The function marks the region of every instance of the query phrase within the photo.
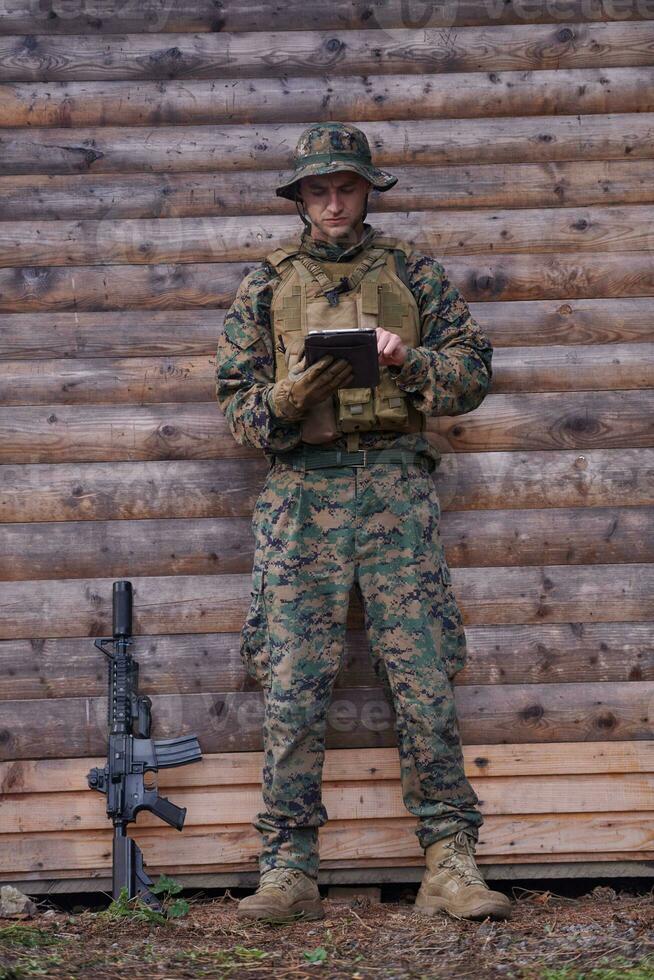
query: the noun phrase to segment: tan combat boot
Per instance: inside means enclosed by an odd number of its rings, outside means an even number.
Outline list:
[[[289,922],[299,919],[312,920],[324,918],[324,913],[317,884],[314,880],[299,870],[280,867],[272,869],[262,874],[257,892],[242,899],[239,903],[237,914],[239,918],[278,922]]]
[[[439,911],[446,911],[458,917],[468,919],[482,919],[488,917],[503,919],[509,918],[511,914],[511,902],[504,894],[489,889],[476,865],[474,857],[474,840],[463,830],[456,834],[440,840],[427,847],[425,852],[427,868],[415,904],[416,910],[425,915],[433,915]]]

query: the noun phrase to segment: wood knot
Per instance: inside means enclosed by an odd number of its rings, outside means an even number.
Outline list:
[[[534,704],[526,707],[520,713],[521,720],[528,722],[536,722],[542,719],[544,715],[544,708],[539,704]]]

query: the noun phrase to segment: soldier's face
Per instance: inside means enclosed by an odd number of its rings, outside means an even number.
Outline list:
[[[299,181],[299,192],[304,204],[307,216],[312,224],[312,238],[319,240],[333,242],[357,243],[363,230],[362,217],[366,196],[370,189],[370,183],[358,174],[345,171],[329,175],[303,178]]]

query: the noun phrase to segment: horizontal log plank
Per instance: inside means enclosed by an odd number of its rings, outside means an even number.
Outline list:
[[[452,569],[453,586],[467,626],[547,624],[578,622],[647,622],[654,618],[654,566],[646,564],[601,565],[591,566],[504,567],[490,576],[485,569]],[[241,630],[250,601],[251,575],[216,575],[134,578],[134,630],[135,634],[233,632]],[[0,639],[27,639],[74,636],[106,636],[111,629],[111,579],[71,579],[4,583],[0,608]],[[358,602],[350,602],[349,628],[364,628]]]
[[[653,112],[654,100],[648,97],[654,78],[649,65],[635,67],[567,68],[527,71],[457,72],[453,74],[339,75],[262,77],[197,79],[145,81],[0,82],[0,127],[92,127],[96,126],[211,125],[301,122],[312,117],[316,122],[355,117],[361,123],[411,118],[435,119],[609,113]]]
[[[653,812],[654,773],[644,774],[622,774],[498,777],[473,777],[472,784],[479,798],[479,807],[483,815],[511,815],[616,812]],[[20,794],[7,794],[3,800],[3,835],[102,830],[107,822],[105,798],[87,789],[79,792]],[[185,827],[230,826],[252,822],[263,808],[260,786],[232,786],[179,790],[175,795],[175,804],[187,808]],[[385,819],[400,819],[406,815],[399,778],[393,781],[366,781],[335,784],[323,779],[323,801],[331,820],[371,820],[383,813]],[[153,815],[143,811],[138,820],[139,829],[159,827],[160,821]]]
[[[562,857],[555,854],[514,858],[510,854],[480,859],[477,863],[486,865],[491,881],[494,876],[494,868],[510,865],[516,874],[507,873],[499,877],[519,878],[523,864],[530,864],[531,877],[550,877],[543,869],[551,869],[552,877],[569,878],[600,874],[602,869],[607,876],[617,877],[643,874],[648,862],[654,857],[654,851],[629,852],[593,852],[589,855],[581,853],[567,853]]]
[[[147,462],[29,464],[0,466],[0,518],[2,522],[101,521],[176,518],[244,517],[251,514],[269,465],[262,459],[161,461]],[[654,450],[645,448],[578,451],[495,452],[447,454],[433,476],[443,511],[459,511],[515,508],[645,506],[654,504]]]
[[[497,393],[525,391],[562,391],[604,389],[625,389],[654,387],[654,343],[637,344],[591,345],[514,348],[495,350],[493,361],[493,391]]]
[[[102,127],[81,128],[29,127],[0,129],[0,174],[63,174],[208,171],[213,172],[253,171],[289,168],[299,135],[314,116],[313,109],[304,124],[273,124],[210,126]],[[378,166],[391,167],[396,164],[431,165],[510,163],[546,163],[556,161],[597,161],[654,158],[651,112],[476,118],[473,126],[468,119],[416,120],[367,123],[365,129]]]
[[[49,175],[45,184],[42,175],[0,176],[0,220],[77,220],[82,212],[86,220],[220,216],[296,214],[293,203],[274,195],[277,171],[251,171],[227,173],[98,173]],[[643,204],[653,200],[654,164],[651,160],[627,160],[515,163],[439,167],[398,165],[392,168],[399,181],[392,194],[373,191],[368,202],[372,222],[378,212],[426,211],[447,208],[513,208],[518,201],[521,207],[568,207],[616,204]]]
[[[492,577],[482,568],[452,569],[453,586],[467,626],[480,626],[580,622],[646,622],[654,617],[652,580],[654,567],[647,564],[616,565],[550,565],[541,567],[498,568]],[[230,632],[241,630],[250,601],[251,575],[180,575],[134,579],[134,630],[136,634]],[[111,629],[111,579],[62,579],[4,583],[0,608],[0,639],[26,639],[73,636],[106,636]],[[363,628],[358,603],[350,604],[349,628]]]
[[[477,863],[484,866],[484,871],[490,879],[519,880],[526,876],[535,879],[542,876],[564,878],[598,875],[603,868],[605,874],[620,877],[633,874],[637,877],[646,874],[647,864],[654,855],[654,851],[635,851],[581,853],[522,855],[517,859],[510,855],[476,856]],[[82,891],[104,891],[108,894],[111,887],[110,870],[94,869],[85,872],[57,869],[44,874],[38,872],[0,873],[0,882],[12,884],[30,895],[78,893]],[[394,876],[390,880],[400,880],[405,869],[413,869],[413,877],[418,883],[424,863],[424,854],[419,852],[412,857],[377,859],[321,860],[320,881],[330,884],[352,881],[352,871],[361,869],[366,880],[386,880],[388,871]],[[256,854],[248,864],[194,866],[190,871],[183,866],[160,866],[159,871],[171,874],[186,888],[253,886],[258,878]],[[502,870],[508,865],[510,870]]]
[[[0,223],[0,264],[5,268],[36,266],[123,265],[260,261],[280,244],[297,236],[297,216],[271,216],[255,221],[248,215],[241,217],[218,218],[208,217],[106,220],[100,221],[17,221]],[[419,251],[446,257],[497,254],[585,253],[619,250],[621,254],[654,250],[654,235],[651,230],[651,206],[627,206],[539,209],[522,208],[504,211],[476,210],[440,210],[376,216],[375,225],[382,234],[395,235]]]
[[[114,404],[119,403],[154,404],[162,402],[206,402],[215,397],[215,356],[204,355],[197,357],[93,358],[5,361],[2,366],[2,405],[19,404]],[[631,354],[626,354],[627,360],[632,360]]]
[[[215,395],[215,356],[204,355],[199,357],[95,358],[20,360],[3,362],[0,390],[3,405],[152,404],[167,402],[209,402]],[[551,391],[624,390],[654,387],[654,343],[513,348],[495,350],[493,361],[493,392],[498,393]]]
[[[442,516],[442,537],[448,562],[453,567],[531,565],[541,564],[594,564],[625,561],[654,562],[654,534],[652,530],[652,511],[650,507],[625,507],[621,508],[603,508],[528,510],[449,511]]]
[[[457,0],[457,4],[447,3],[429,4],[415,12],[399,0],[390,0],[382,5],[368,6],[345,0],[336,0],[328,5],[304,0],[287,0],[283,2],[223,0],[218,11],[213,0],[188,0],[183,5],[162,7],[158,0],[145,0],[137,5],[111,7],[97,5],[72,8],[57,0],[45,7],[37,0],[2,0],[0,7],[0,33],[5,34],[72,34],[103,35],[108,32],[142,33],[281,31],[295,31],[299,24],[310,30],[384,30],[464,27],[473,25],[532,24],[565,24],[569,22],[641,21],[653,17],[649,2],[632,5],[607,4],[606,0],[530,0],[529,4],[505,3],[489,8],[486,0]]]
[[[136,313],[131,310],[88,313],[63,312],[59,313],[44,312],[0,314],[0,359],[101,358],[144,356],[177,356],[194,357],[214,355],[218,338],[223,328],[225,310],[200,308],[191,310],[141,310]],[[629,308],[624,321],[634,320],[633,330],[638,330],[636,322],[642,323],[641,313],[646,315],[647,308],[641,299],[625,301],[636,305],[631,318]],[[615,329],[621,330],[622,317],[616,308]],[[611,325],[615,321],[608,309],[605,318]],[[630,334],[629,327],[625,326],[626,335]],[[557,314],[548,310],[550,317]]]
[[[4,455],[0,449],[1,462],[44,462],[158,459],[166,458],[197,459],[241,458],[252,454],[234,441],[216,401],[189,405],[164,404],[146,407],[130,406],[86,406],[82,409],[75,406],[60,406],[37,408],[18,407],[3,409],[0,414],[0,442],[7,440]]]
[[[650,317],[654,317],[654,302],[651,298],[622,296],[615,299],[583,299],[559,301],[469,302],[470,310],[489,336],[496,348],[542,345],[546,347],[587,344],[636,343],[649,342],[652,338],[652,322]],[[467,287],[461,281],[461,287],[464,291]]]
[[[654,697],[654,682],[627,683],[551,684],[460,686],[454,691],[461,739],[468,744],[501,743],[652,739],[654,731],[649,715]],[[0,760],[60,758],[101,755],[106,748],[106,698],[54,698],[44,713],[42,699],[3,702],[3,726],[0,730]],[[156,695],[152,698],[153,737],[172,737],[195,732],[204,752],[260,751],[262,747],[263,699],[259,692],[205,692],[197,694]],[[329,748],[369,748],[396,745],[396,733],[391,705],[382,688],[342,689],[335,691],[328,713],[326,743]]]
[[[654,851],[570,853],[562,857],[557,855],[521,855],[517,860],[510,855],[481,857],[476,855],[477,863],[484,866],[484,871],[489,879],[521,880],[525,877],[585,877],[604,873],[619,877],[632,874],[637,877],[646,874],[647,862],[651,861]],[[111,883],[111,870],[94,869],[82,872],[57,869],[44,874],[38,872],[0,873],[0,883],[8,883],[33,896],[56,893],[65,894],[94,891],[109,894]],[[409,869],[411,877],[418,883],[424,866],[424,855],[419,852],[412,857],[380,860],[356,858],[344,861],[335,860],[321,861],[320,881],[324,884],[351,883],[353,870],[362,869],[362,880],[401,880],[405,869]],[[172,875],[186,888],[229,887],[253,887],[258,879],[257,860],[255,855],[249,864],[195,866],[189,871],[183,866],[160,866],[157,872]],[[148,863],[149,872],[154,871]]]
[[[479,857],[490,855],[542,854],[563,856],[567,853],[591,853],[595,849],[608,853],[626,850],[652,851],[652,816],[645,813],[634,815],[616,812],[609,814],[561,814],[551,817],[544,815],[489,815],[480,829]],[[425,862],[416,841],[407,839],[413,836],[414,822],[411,818],[391,819],[387,820],[351,821],[328,824],[321,831],[321,858],[326,861],[335,859],[360,858],[365,854],[378,859],[389,857],[400,858],[418,855],[416,863]],[[152,858],[158,841],[174,843],[172,833],[156,829],[141,832],[139,836]],[[261,840],[254,835],[254,852],[256,856]],[[198,828],[192,835],[200,837],[207,830]],[[214,854],[219,855],[220,851],[214,840]],[[199,852],[201,846],[200,841],[196,840]],[[340,838],[342,850],[337,846]],[[169,855],[174,860],[172,848]]]
[[[251,458],[255,453],[235,441],[217,402],[139,406],[65,406],[9,407],[0,412],[0,463],[90,462],[127,460]],[[652,447],[654,439],[651,422],[654,391],[641,391],[544,393],[488,396],[476,410],[464,416],[429,418],[426,433],[442,454],[450,452],[624,448]]]
[[[4,528],[0,548],[0,580],[38,579],[94,577],[98,574],[124,576],[128,567],[131,575],[155,575],[245,573],[251,570],[254,551],[254,539],[248,518],[193,520],[181,519],[41,524],[13,524]],[[598,525],[598,537],[613,525],[614,516],[612,510]],[[629,514],[625,519],[627,527],[633,515]]]
[[[652,773],[654,769],[654,742],[636,741],[469,745],[463,747],[465,771],[469,777],[503,777],[623,773]],[[0,792],[15,794],[40,794],[88,791],[86,775],[91,767],[104,765],[105,757],[24,760],[0,763]],[[236,752],[203,755],[202,764],[163,770],[156,776],[160,790],[199,787],[261,785],[263,753]],[[371,749],[331,749],[326,751],[323,775],[324,782],[341,782],[398,780],[401,774],[397,748],[375,748]]]
[[[251,512],[268,470],[267,462],[260,453],[260,458],[145,462],[101,463],[7,465],[0,467],[0,519],[4,522],[71,520],[110,520],[151,518],[244,516]],[[641,465],[635,457],[625,464],[631,477],[627,482],[641,486],[640,493],[646,492],[647,475],[635,476]],[[606,463],[611,468],[610,486],[619,481],[614,491],[618,496],[623,489],[617,458]],[[564,468],[574,483],[583,482],[587,466],[582,468],[581,478],[576,474],[574,463],[575,455]],[[590,484],[581,490],[580,502],[592,491]],[[654,451],[650,462],[654,467]]]
[[[173,264],[0,268],[0,313],[24,313],[41,311],[145,309],[227,307],[231,304],[240,282],[259,263],[188,263]],[[568,306],[572,300],[649,295],[654,289],[654,265],[651,251],[616,252],[572,252],[533,254],[514,253],[446,256],[446,271],[451,280],[461,288],[467,302],[490,301],[565,299]]]
[[[644,876],[647,872],[647,862],[651,861],[654,851],[594,852],[590,855],[570,853],[562,857],[555,855],[525,855],[516,860],[511,855],[480,857],[476,858],[490,879],[518,880],[527,876],[533,879],[547,877],[569,878],[600,874],[602,870],[618,877],[627,875]],[[401,880],[405,868],[411,869],[414,880],[419,882],[424,864],[424,854],[417,857],[383,860],[363,859],[321,861],[320,882],[332,884],[342,882],[351,883],[353,870],[362,869],[365,880]],[[8,882],[32,895],[78,892],[82,889],[109,892],[111,881],[110,873],[99,870],[83,873],[58,870],[45,877],[33,872],[19,875],[0,875],[3,883]],[[174,868],[167,869],[187,888],[254,886],[259,877],[256,867],[235,865],[220,869],[210,865],[205,871],[194,868],[189,875],[182,867],[178,875]]]
[[[135,575],[202,575],[250,572],[253,563],[255,543],[249,517],[237,518],[176,519],[137,521],[31,523],[11,524],[3,528],[0,550],[0,581],[89,577]],[[652,510],[648,507],[619,507],[611,508],[451,511],[442,515],[441,532],[449,567],[482,567],[635,562],[654,562],[654,535],[651,530]]]
[[[200,309],[189,310],[155,310],[96,312],[45,312],[0,314],[0,359],[27,359],[31,360],[140,357],[194,357],[214,355],[218,337],[223,328],[224,310]],[[469,308],[496,348],[496,358],[501,347],[543,347],[637,343],[641,344],[653,340],[654,297],[643,296],[565,301],[469,302]]]
[[[472,413],[458,417],[441,417],[428,421],[428,429],[438,447],[444,452],[521,449],[606,448],[618,446],[651,446],[654,435],[651,424],[654,396],[654,390],[627,392],[581,392],[502,395],[491,395]],[[541,431],[537,432],[538,424],[531,410],[538,405]],[[33,410],[15,408],[15,412]],[[644,414],[638,418],[639,408]]]
[[[528,857],[539,862],[547,855],[557,855],[561,861],[569,854],[591,859],[594,851],[610,854],[632,853],[634,860],[653,851],[654,816],[642,813],[630,814],[616,812],[601,814],[574,814],[514,816],[489,815],[480,831],[478,853],[481,861],[493,860],[497,855]],[[148,870],[181,873],[198,869],[233,870],[239,866],[257,870],[261,838],[251,825],[236,825],[226,830],[219,827],[190,828],[180,835],[169,828],[136,830],[131,833],[141,844]],[[111,830],[109,826],[101,831],[0,836],[0,868],[3,873],[37,872],[40,877],[60,869],[73,871],[109,869],[111,865]],[[408,817],[359,821],[333,821],[321,829],[321,866],[337,860],[352,867],[352,861],[382,860],[386,864],[401,857],[403,864],[424,864],[424,857],[413,832],[414,820]]]
[[[455,676],[455,685],[654,681],[654,659],[650,623],[573,623],[540,625],[468,626],[466,632],[468,654],[466,667]],[[235,691],[256,689],[256,684],[247,677],[239,653],[240,635],[227,633],[138,636],[135,642],[140,665],[141,688],[152,694],[188,694],[206,691]],[[64,639],[7,640],[0,642],[0,681],[5,699],[41,699],[103,695],[106,690],[105,665],[89,638],[73,637]],[[336,679],[336,688],[374,687],[378,682],[371,663],[368,640],[363,630],[348,630],[340,671]]]
[[[0,312],[12,313],[74,310],[76,305],[81,310],[132,310],[132,318],[136,309],[165,310],[185,305],[189,308],[229,307],[243,277],[255,267],[256,263],[215,264],[207,263],[196,265],[185,264],[171,265],[56,267],[32,267],[17,269],[0,269]]]
[[[0,37],[0,81],[88,81],[208,78],[223,77],[242,78],[265,74],[271,77],[323,74],[338,75],[358,74],[437,73],[631,66],[652,64],[654,41],[651,23],[626,22],[553,25],[505,25],[461,28],[455,35],[436,29],[395,29],[391,35],[386,30],[304,31],[229,34],[222,32],[198,36],[181,33],[124,35],[32,36],[21,44],[13,37]]]
[[[644,875],[654,852],[642,850],[638,852],[594,852],[590,855],[572,852],[561,857],[556,855],[522,855],[516,860],[511,855],[476,857],[490,878],[518,879],[527,876],[533,878],[542,877],[550,869],[554,877],[587,876],[604,870],[618,876],[633,874],[638,877]],[[96,869],[89,872],[80,872],[57,869],[44,876],[36,872],[23,873],[19,876],[0,874],[0,879],[22,889],[28,894],[37,895],[53,892],[66,893],[92,890],[109,892],[111,881],[110,872]],[[385,879],[388,871],[392,876],[389,880],[399,880],[405,868],[412,869],[415,882],[419,881],[424,863],[424,854],[412,857],[381,859],[321,860],[322,883],[351,882],[353,869],[362,869],[366,880]],[[185,888],[234,886],[238,884],[250,887],[259,879],[255,855],[250,864],[214,865],[194,867],[189,874],[184,867],[168,866],[165,870],[181,882]],[[508,871],[501,870],[507,865],[511,865]]]

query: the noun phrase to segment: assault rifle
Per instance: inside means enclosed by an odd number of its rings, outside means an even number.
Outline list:
[[[138,897],[151,908],[161,910],[161,904],[149,888],[154,884],[144,869],[142,852],[133,839],[127,836],[127,825],[135,820],[139,811],[148,810],[176,829],[182,831],[187,808],[181,808],[159,795],[155,784],[146,786],[144,773],[155,773],[160,769],[181,766],[201,761],[202,755],[198,739],[192,735],[168,739],[151,740],[151,699],[145,695],[138,695],[138,663],[134,661],[128,649],[132,642],[132,584],[128,581],[113,582],[113,639],[96,639],[95,644],[109,659],[108,682],[108,714],[109,736],[107,763],[103,769],[93,767],[87,775],[89,788],[107,795],[106,811],[114,826],[112,881],[112,897],[117,900],[125,887],[129,898]],[[106,648],[107,643],[113,645],[112,651]]]

